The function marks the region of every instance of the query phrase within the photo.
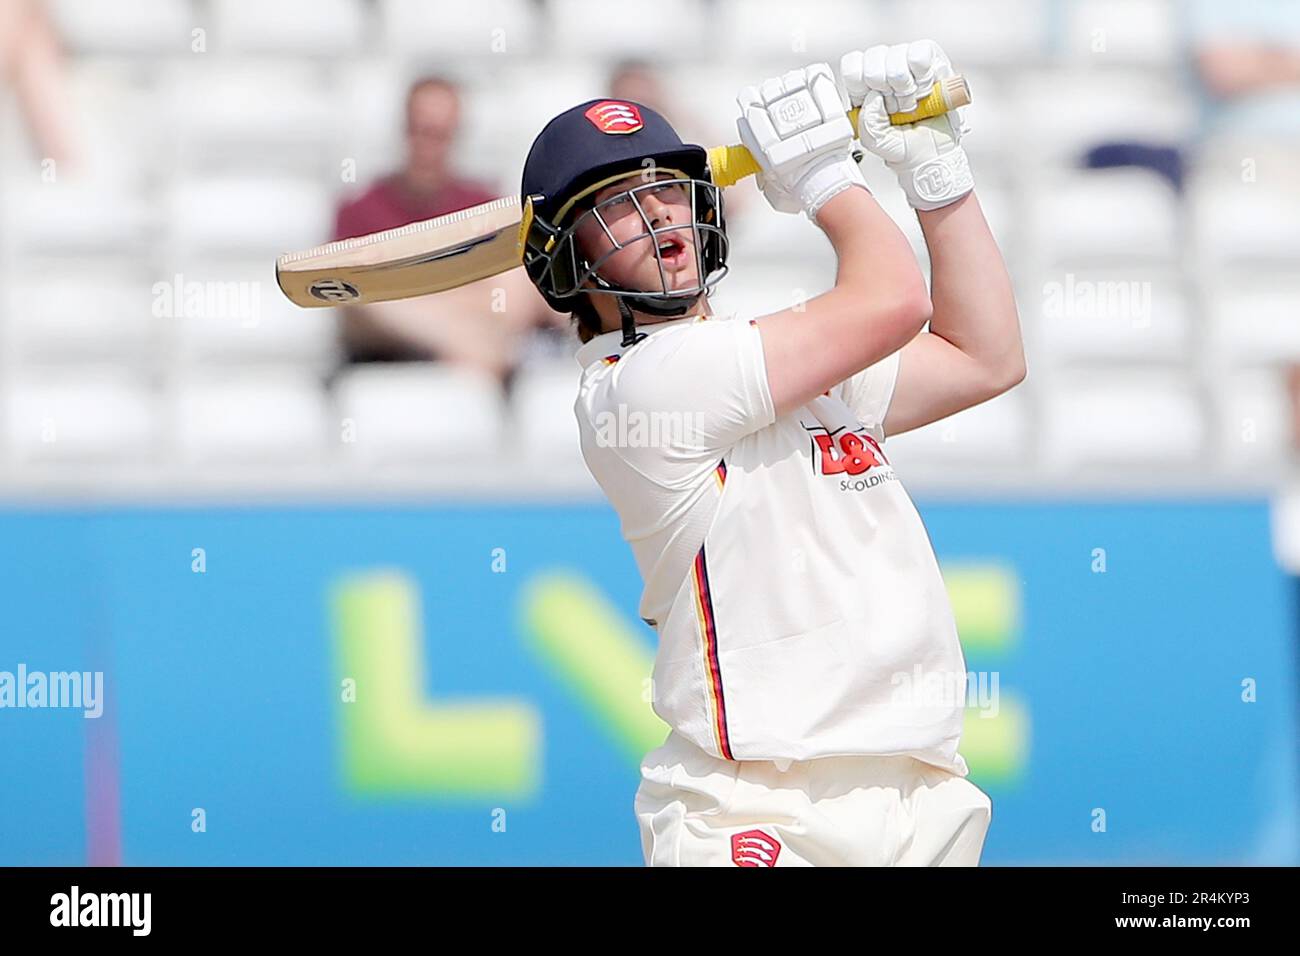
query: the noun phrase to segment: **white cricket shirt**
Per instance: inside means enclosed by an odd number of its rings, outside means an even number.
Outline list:
[[[653,708],[671,727],[710,754],[727,759],[797,760],[853,754],[907,754],[965,776],[968,767],[958,752],[965,696],[965,664],[948,598],[927,531],[883,451],[883,422],[897,377],[897,352],[796,411],[776,417],[758,327],[749,319],[714,316],[685,318],[639,327],[648,337],[625,351],[620,330],[598,335],[576,352],[583,371],[575,408],[585,462],[621,519],[621,531],[634,553],[644,584],[639,613],[659,634],[653,681]]]

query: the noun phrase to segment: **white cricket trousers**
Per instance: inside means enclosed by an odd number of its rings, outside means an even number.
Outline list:
[[[663,745],[649,752],[641,765],[642,778],[634,802],[646,866],[977,866],[991,817],[991,799],[968,779],[905,755],[828,757],[791,763],[784,772],[773,761],[728,761],[709,755],[673,731]]]

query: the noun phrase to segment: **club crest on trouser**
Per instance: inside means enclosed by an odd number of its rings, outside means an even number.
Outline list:
[[[775,867],[782,846],[776,838],[756,828],[731,835],[731,846],[732,860],[735,865],[743,867]]]
[[[635,132],[643,128],[643,121],[638,107],[634,104],[621,101],[605,100],[592,105],[584,114],[589,121],[604,134],[626,134]]]

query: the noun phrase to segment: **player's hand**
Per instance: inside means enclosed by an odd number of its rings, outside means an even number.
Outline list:
[[[919,98],[929,94],[935,83],[955,74],[945,52],[933,40],[921,40],[906,44],[880,45],[843,55],[839,72],[851,105],[860,106],[858,134],[865,149],[881,157],[896,174],[912,208],[930,210],[950,204],[970,192],[974,182],[960,138],[968,131],[962,109],[952,110],[943,115],[900,126],[891,125],[888,114],[913,110]]]
[[[865,180],[849,154],[855,131],[846,116],[847,107],[828,63],[817,63],[742,89],[736,98],[742,114],[737,123],[740,137],[761,168],[757,182],[774,209],[783,212],[805,212],[811,220],[828,199],[854,184],[865,186]]]

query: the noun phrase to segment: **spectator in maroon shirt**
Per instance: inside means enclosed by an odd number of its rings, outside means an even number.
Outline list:
[[[344,308],[342,329],[343,345],[350,361],[402,361],[435,359],[477,367],[506,382],[514,369],[529,331],[536,326],[564,326],[566,319],[551,311],[520,269],[430,296]],[[460,121],[459,91],[449,79],[428,76],[411,85],[406,110],[406,162],[400,170],[375,182],[359,197],[342,204],[337,213],[334,239],[349,238],[442,215],[494,199],[502,195],[482,184],[458,177],[451,166],[451,156]]]

